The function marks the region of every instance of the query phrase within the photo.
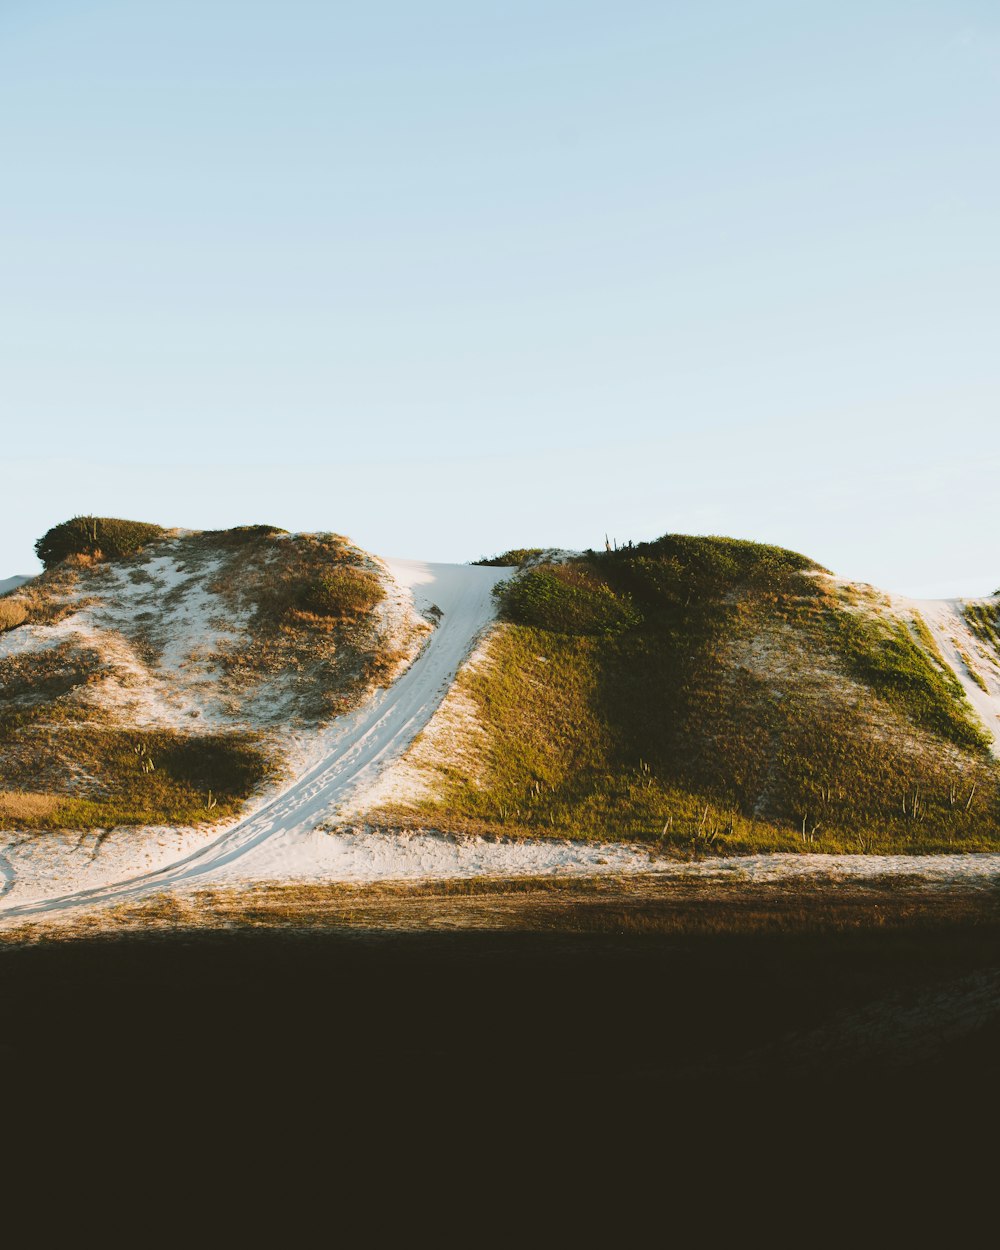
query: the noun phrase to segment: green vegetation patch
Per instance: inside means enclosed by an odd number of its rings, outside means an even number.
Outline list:
[[[956,644],[958,656],[965,667],[969,677],[984,693],[989,693],[989,688],[986,682],[975,666],[971,657]]]
[[[365,615],[384,599],[385,592],[377,576],[370,570],[340,566],[320,573],[302,586],[299,596],[299,605],[303,610],[325,617],[348,619]]]
[[[501,584],[494,591],[506,619],[525,625],[561,633],[583,635],[613,635],[637,624],[640,618],[630,595],[616,593],[593,571],[575,562],[570,564],[548,565],[529,570],[520,577]]]
[[[47,570],[72,556],[110,559],[126,557],[134,554],[147,544],[165,535],[166,531],[159,525],[115,518],[102,518],[90,516],[77,516],[48,530],[35,544],[35,552]]]
[[[931,632],[920,613],[914,613],[912,620],[912,627],[915,635],[923,651],[930,655],[938,666],[948,674],[950,670]]]
[[[939,735],[967,750],[987,750],[990,741],[966,700],[961,684],[950,670],[937,667],[903,623],[852,612],[832,611],[826,617],[834,644],[847,661],[853,674],[883,698],[899,706],[914,723]]]

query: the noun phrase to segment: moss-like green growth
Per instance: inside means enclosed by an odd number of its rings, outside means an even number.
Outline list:
[[[950,670],[931,632],[923,618],[919,613],[914,613],[911,623],[915,635],[923,651],[930,656],[938,666],[948,674]]]

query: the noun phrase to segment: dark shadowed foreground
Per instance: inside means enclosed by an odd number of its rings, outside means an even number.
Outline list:
[[[27,1114],[54,1099],[124,1097],[137,1114],[194,1123],[239,1115],[293,1132],[322,1122],[338,1143],[406,1138],[535,1142],[535,1132],[579,1123],[630,1150],[639,1125],[676,1149],[695,1131],[791,1134],[789,1116],[805,1118],[807,1133],[858,1130],[858,1114],[892,1125],[899,1115],[977,1117],[1000,1084],[1000,896],[995,889],[932,888],[916,880],[748,885],[648,880],[480,881],[412,886],[280,886],[165,897],[53,927],[7,930],[0,954],[3,1065],[8,1095]]]

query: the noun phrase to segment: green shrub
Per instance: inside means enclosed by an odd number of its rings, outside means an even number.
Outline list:
[[[297,604],[302,610],[321,616],[336,618],[351,618],[366,614],[384,598],[385,592],[377,576],[366,570],[348,567],[335,567],[319,574],[301,589]]]
[[[114,518],[101,518],[89,516],[77,516],[52,528],[35,543],[35,552],[47,570],[73,555],[114,558],[131,555],[148,543],[163,536],[166,531],[158,525]]]
[[[544,549],[540,548],[521,548],[517,549],[511,549],[501,554],[491,557],[484,557],[471,563],[478,566],[499,567],[517,567],[523,564],[529,559],[541,555]]]
[[[795,589],[801,593],[809,588],[809,579],[802,578],[802,573],[826,571],[807,557],[778,547],[733,538],[678,535],[666,535],[650,542],[629,544],[614,551],[588,554],[589,559],[615,587],[628,589],[641,601],[648,597],[662,602],[671,601],[688,604],[697,599],[720,599],[736,589],[777,592]]]
[[[512,581],[503,583],[494,590],[503,615],[509,620],[518,624],[574,635],[612,635],[637,624],[641,618],[629,595],[618,595],[580,563],[548,565],[532,569]]]

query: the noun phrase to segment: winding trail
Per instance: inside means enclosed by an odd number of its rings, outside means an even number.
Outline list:
[[[135,898],[154,891],[208,878],[249,857],[261,857],[272,863],[314,833],[318,822],[340,803],[369,786],[388,765],[400,757],[442,702],[462,663],[493,616],[492,588],[510,574],[510,569],[403,561],[384,561],[397,582],[411,590],[417,609],[439,608],[439,622],[417,658],[391,686],[379,691],[358,710],[339,719],[325,732],[323,757],[290,785],[212,843],[166,867],[110,885],[0,908],[0,921]]]

